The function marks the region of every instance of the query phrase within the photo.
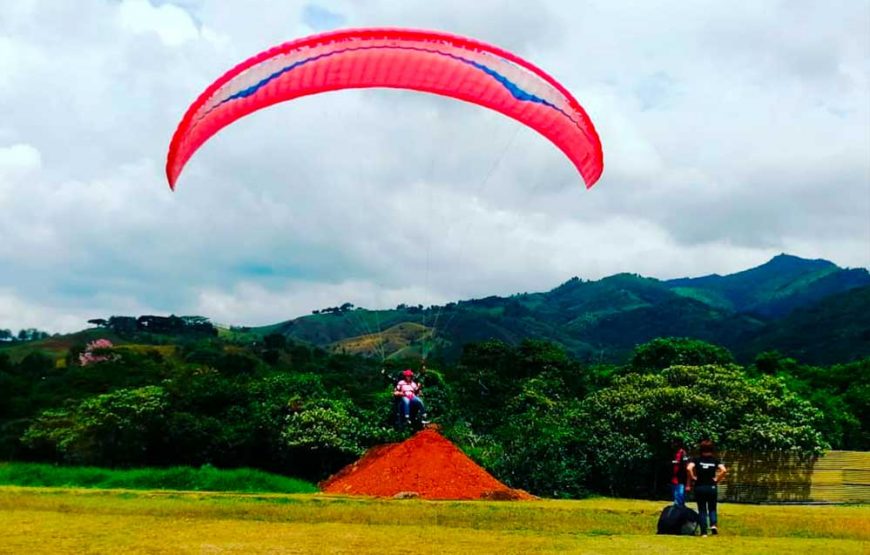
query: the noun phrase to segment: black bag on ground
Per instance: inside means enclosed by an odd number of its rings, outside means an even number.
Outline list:
[[[697,512],[685,506],[678,506],[671,504],[663,509],[659,518],[657,532],[658,534],[677,535],[694,535],[699,522],[699,517]]]

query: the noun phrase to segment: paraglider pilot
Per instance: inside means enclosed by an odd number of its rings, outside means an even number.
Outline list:
[[[407,369],[402,372],[402,377],[397,384],[393,393],[394,397],[399,398],[401,403],[400,407],[402,416],[405,424],[410,424],[411,420],[412,409],[422,416],[425,412],[425,408],[420,397],[420,386],[414,379],[414,374],[412,370]]]

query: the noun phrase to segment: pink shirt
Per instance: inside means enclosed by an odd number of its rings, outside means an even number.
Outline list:
[[[403,379],[398,382],[396,387],[396,391],[400,392],[404,396],[410,398],[414,398],[419,392],[419,385],[415,382],[413,380],[409,382]]]

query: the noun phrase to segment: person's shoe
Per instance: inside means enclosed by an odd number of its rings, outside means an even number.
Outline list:
[[[716,526],[712,526],[711,529],[711,534],[714,535],[718,535],[718,530]]]

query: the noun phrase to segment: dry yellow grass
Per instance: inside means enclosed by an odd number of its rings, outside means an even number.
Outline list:
[[[386,551],[404,553],[670,553],[701,548],[708,553],[785,553],[823,551],[827,554],[868,552],[870,507],[772,507],[723,505],[721,510],[722,536],[703,538],[660,537],[654,535],[655,518],[663,503],[624,500],[542,501],[522,503],[394,501],[308,495],[256,495],[47,489],[0,487],[0,553],[381,553]]]
[[[410,322],[404,322],[377,333],[366,334],[337,341],[330,346],[333,352],[342,352],[350,354],[391,354],[408,347],[414,343],[431,336],[432,330],[425,326]]]
[[[138,344],[123,344],[115,347],[115,349],[122,352],[127,351],[138,353],[140,354],[150,352],[157,352],[167,358],[175,355],[178,349],[177,345],[160,345]]]

